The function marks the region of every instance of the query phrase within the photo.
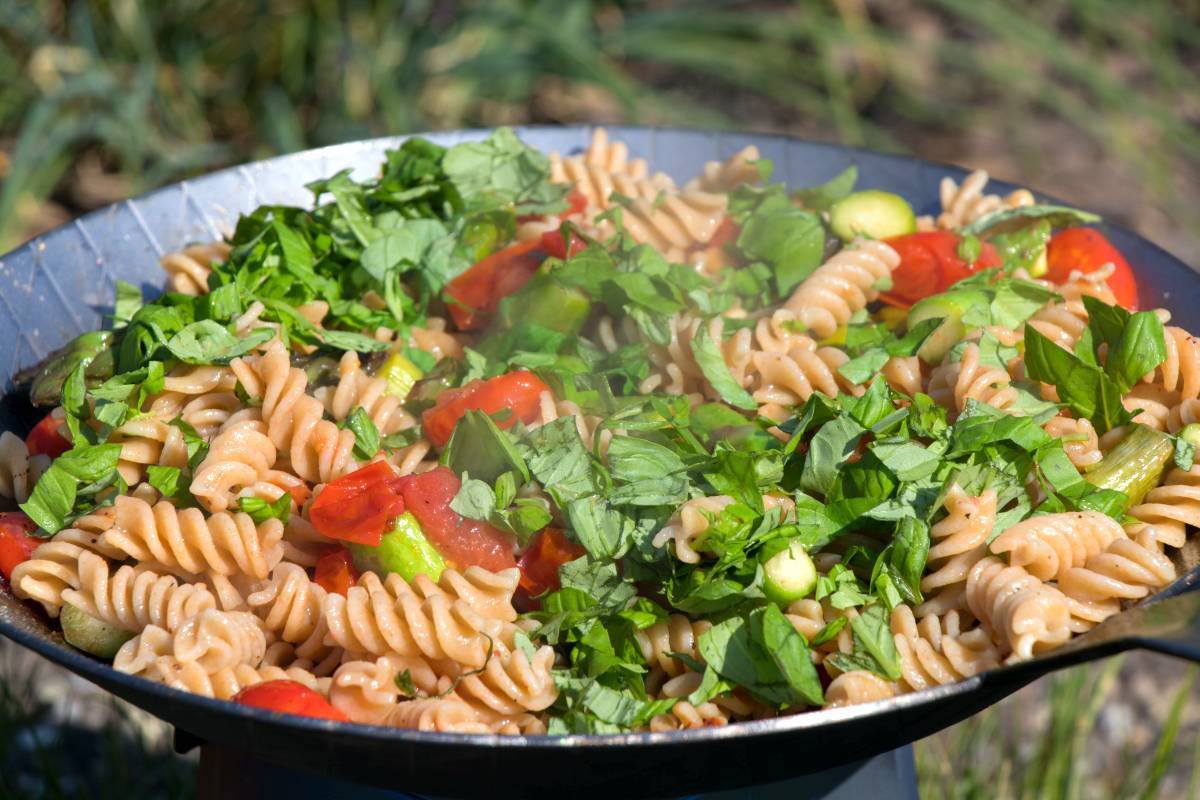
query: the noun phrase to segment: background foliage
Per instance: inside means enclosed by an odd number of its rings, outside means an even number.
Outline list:
[[[132,0],[0,2],[0,252],[79,213],[191,174],[274,154],[352,139],[430,129],[532,122],[631,122],[779,131],[978,166],[1126,222],[1194,263],[1200,236],[1200,6],[1199,0],[834,0],[830,2],[614,2],[610,0],[344,0],[177,0],[159,4]],[[1200,796],[1193,767],[1200,762],[1194,675],[1161,659],[1134,658],[1117,667],[1077,671],[1038,686],[918,748],[922,793],[930,797]],[[128,735],[129,711],[100,716],[112,748],[96,762],[78,758],[78,745],[34,694],[13,689],[22,672],[6,670],[0,701],[0,790],[39,784],[71,797],[75,787],[127,780],[103,767],[113,761],[162,765],[165,750],[143,738],[145,719]],[[149,794],[175,795],[191,778],[186,767],[133,770]]]

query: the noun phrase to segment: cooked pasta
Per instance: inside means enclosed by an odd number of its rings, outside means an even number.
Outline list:
[[[168,285],[174,291],[189,295],[202,295],[208,293],[208,280],[213,262],[227,260],[231,248],[225,242],[191,245],[182,251],[166,254],[161,260],[162,269],[168,274]]]
[[[1036,653],[1063,643],[1070,637],[1070,602],[1060,591],[1031,575],[1019,566],[1007,565],[995,557],[989,556],[978,561],[967,577],[966,598],[971,612],[990,629],[1006,653],[1011,653],[1018,658],[1030,658]]]
[[[935,220],[924,218],[921,223],[924,228],[957,229],[995,212],[1035,204],[1035,198],[1028,190],[1019,189],[1003,197],[992,194],[986,194],[984,190],[989,179],[988,172],[977,169],[964,178],[961,184],[948,177],[942,179],[940,185],[940,197],[942,212]]]
[[[1013,526],[998,535],[988,546],[993,554],[1006,554],[1010,565],[1021,567],[1034,576],[1043,580],[1059,579],[1071,567],[1081,566],[1091,557],[1103,551],[1113,540],[1127,537],[1121,525],[1109,516],[1095,511],[1050,514],[1032,517]]]
[[[875,190],[852,192],[817,210],[817,193],[770,182],[771,166],[753,146],[676,182],[597,128],[583,151],[543,157],[506,130],[447,150],[416,140],[391,153],[381,175],[316,195],[313,210],[266,207],[241,218],[227,242],[193,245],[161,259],[170,294],[57,352],[36,374],[28,396],[49,412],[26,437],[0,431],[0,534],[30,556],[11,568],[10,589],[119,671],[202,696],[301,707],[334,720],[456,733],[527,735],[683,730],[878,701],[973,677],[1058,646],[1165,587],[1187,568],[1200,518],[1200,465],[1190,465],[1200,413],[1200,347],[1163,309],[1137,313],[1133,275],[1106,240],[1074,210],[1037,206],[1031,193],[988,194],[985,172],[942,181],[940,214],[917,221],[903,197]]]
[[[256,526],[248,514],[220,512],[207,517],[195,508],[178,509],[166,500],[153,505],[133,497],[118,497],[115,524],[100,537],[104,543],[132,558],[178,568],[193,574],[210,572],[222,575],[244,575],[264,579],[282,556],[282,524],[272,518]]]
[[[392,654],[437,660],[446,659],[471,669],[480,668],[488,662],[497,644],[509,644],[513,630],[501,620],[486,617],[465,601],[438,591],[424,598],[395,574],[389,575],[386,583],[369,571],[344,596],[329,594],[323,608],[329,632],[326,641],[341,647],[351,654],[377,656]]]
[[[205,610],[217,607],[215,598],[203,584],[180,584],[175,577],[157,573],[148,568],[125,565],[113,570],[106,559],[88,550],[82,550],[78,558],[79,588],[67,588],[61,593],[62,600],[116,627],[139,632],[150,624],[174,633],[186,620]]]

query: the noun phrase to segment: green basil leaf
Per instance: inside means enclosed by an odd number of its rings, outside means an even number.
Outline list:
[[[735,380],[726,363],[720,349],[720,343],[713,341],[706,325],[701,325],[696,336],[691,343],[693,355],[705,378],[725,402],[732,406],[748,410],[756,410],[758,405],[746,390]]]

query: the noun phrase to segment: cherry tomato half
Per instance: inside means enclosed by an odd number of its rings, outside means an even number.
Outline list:
[[[28,434],[25,441],[27,449],[30,455],[44,454],[52,458],[56,458],[71,448],[71,443],[58,432],[60,423],[51,413],[46,415]]]
[[[0,570],[6,578],[10,578],[16,566],[29,559],[33,551],[42,541],[29,535],[39,527],[23,512],[16,511],[12,512],[0,512]]]
[[[327,484],[314,501],[309,511],[310,520],[318,532],[330,538],[374,546],[378,546],[390,520],[405,510],[404,500],[399,491],[398,478],[393,470],[386,462],[376,461]]]
[[[496,421],[500,428],[510,428],[518,418],[527,424],[537,418],[541,393],[550,390],[548,386],[534,374],[526,370],[517,370],[486,380],[474,380],[460,388],[445,390],[438,397],[434,407],[423,413],[423,427],[426,437],[439,448],[446,444],[459,420],[470,410],[479,410],[489,415],[495,415],[506,409],[512,412],[507,419]]]
[[[502,299],[521,288],[531,279],[546,256],[539,239],[514,245],[489,255],[449,282],[445,288],[448,310],[459,330],[475,330],[485,327]]]
[[[1136,280],[1132,269],[1119,250],[1098,231],[1084,227],[1075,227],[1062,230],[1052,236],[1047,247],[1047,279],[1059,283],[1066,282],[1074,270],[1086,275],[1112,262],[1114,270],[1106,281],[1120,305],[1131,310],[1136,309],[1138,300]]]
[[[992,245],[983,242],[978,258],[971,264],[963,260],[958,253],[960,236],[948,231],[929,231],[910,234],[886,240],[900,256],[900,263],[892,274],[893,288],[882,295],[884,300],[894,305],[908,306],[924,298],[944,291],[957,282],[976,272],[1001,265],[1001,260]]]
[[[314,581],[328,592],[346,595],[350,587],[357,582],[359,575],[353,563],[350,552],[344,547],[336,547],[326,552],[319,557],[314,569]]]
[[[295,681],[289,680],[271,680],[245,687],[233,697],[235,703],[289,714],[338,721],[348,721],[347,716],[334,707],[319,693]]]
[[[560,586],[559,567],[584,555],[585,551],[581,546],[568,539],[563,531],[555,528],[546,528],[534,535],[518,562],[521,573],[520,585],[532,598],[549,590],[557,590]]]
[[[406,509],[417,519],[425,536],[445,559],[460,569],[470,566],[479,566],[494,572],[516,566],[513,550],[514,538],[485,522],[464,518],[450,508],[450,504],[462,485],[459,477],[448,467],[439,467],[430,471],[401,478]]]

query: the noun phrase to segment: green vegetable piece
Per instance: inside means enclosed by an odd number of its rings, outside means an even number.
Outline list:
[[[960,290],[947,292],[922,299],[910,309],[907,319],[907,326],[910,331],[923,321],[930,319],[943,319],[942,323],[922,344],[916,354],[928,364],[939,364],[950,350],[967,335],[968,331],[962,319],[972,307],[988,305],[989,299],[984,292],[977,290]]]
[[[524,287],[501,301],[498,308],[498,325],[503,329],[513,329],[519,324],[533,324],[569,335],[577,334],[590,312],[590,302],[587,296],[578,289],[566,286],[547,273],[537,273]]]
[[[376,377],[381,378],[387,381],[386,393],[402,398],[406,398],[418,380],[425,375],[413,362],[400,353],[396,352],[389,355],[384,363],[377,372]]]
[[[524,459],[516,448],[510,436],[499,428],[489,415],[479,410],[468,410],[458,422],[443,452],[442,462],[459,474],[468,473],[472,476],[491,484],[505,472],[514,471],[523,483],[529,476],[529,470]]]
[[[875,239],[885,239],[914,232],[916,228],[915,214],[908,202],[898,195],[880,190],[866,190],[851,194],[834,204],[830,212],[830,224],[834,233],[845,242],[859,236]]]
[[[348,545],[355,567],[361,571],[371,571],[381,575],[396,573],[407,582],[411,582],[418,574],[423,574],[433,581],[438,581],[446,565],[442,557],[426,537],[420,525],[410,512],[405,512],[394,520],[393,527],[382,536],[379,547],[353,543]]]
[[[444,391],[458,385],[460,374],[460,362],[450,358],[444,358],[435,365],[433,369],[422,378],[414,383],[405,400],[405,407],[410,413],[419,414],[423,411],[434,406],[439,395]]]
[[[810,594],[814,591],[817,581],[817,574],[814,563],[799,540],[793,539],[772,555],[762,560],[764,574],[763,591],[767,598],[781,606],[785,606]]]
[[[114,626],[89,614],[75,606],[68,603],[62,607],[60,619],[64,637],[72,646],[103,659],[112,659],[123,644],[135,636],[134,632]]]
[[[1088,482],[1102,489],[1112,489],[1124,493],[1128,498],[1128,507],[1140,503],[1148,491],[1159,483],[1162,473],[1174,456],[1174,446],[1169,435],[1140,424],[1135,424],[1130,432],[1096,465],[1084,476]]]
[[[1200,423],[1190,423],[1179,432],[1178,436],[1194,447],[1200,447]]]
[[[111,376],[113,362],[109,350],[113,337],[112,331],[94,331],[83,333],[67,345],[51,354],[43,363],[32,379],[30,390],[30,400],[36,406],[58,405],[64,383],[69,375],[82,363],[88,366],[86,377],[103,379]],[[104,370],[92,370],[92,364],[104,365]],[[100,355],[108,353],[107,358],[97,361]]]

